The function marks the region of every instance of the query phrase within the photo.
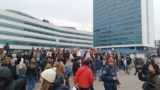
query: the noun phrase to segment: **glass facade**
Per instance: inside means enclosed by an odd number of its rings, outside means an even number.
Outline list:
[[[59,41],[59,47],[62,48],[73,48],[78,47],[81,49],[88,49],[92,47],[93,47],[93,35],[91,32],[87,32],[85,33],[82,31],[75,31],[75,29],[67,29],[55,26],[56,25],[51,26],[51,24],[48,24],[40,20],[33,18],[30,17],[32,16],[27,16],[24,14],[20,14],[20,12],[16,13],[16,12],[17,11],[13,12],[1,10],[0,11],[0,44],[3,45],[7,43],[8,43],[11,45],[29,46],[32,47],[48,47],[48,48],[52,47],[52,48],[56,47],[56,40],[58,37]],[[20,40],[19,38],[23,38],[25,40]],[[12,14],[14,15],[12,15],[8,14],[8,12]],[[16,16],[18,15],[19,17]],[[26,19],[27,18],[29,19]],[[36,22],[38,23],[35,23]],[[34,42],[35,41],[37,42]],[[38,42],[39,41],[41,42]]]
[[[127,45],[142,44],[142,39],[141,20],[141,0],[92,0],[94,1],[93,10],[94,8],[93,14],[94,22],[93,29],[94,27],[93,39],[93,43],[94,47],[113,46],[123,45]]]

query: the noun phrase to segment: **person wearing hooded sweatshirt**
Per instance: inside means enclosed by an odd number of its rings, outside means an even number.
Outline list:
[[[26,74],[25,76],[26,71],[25,66],[23,62],[23,59],[22,59],[19,64],[18,66],[19,68],[19,78],[16,80],[13,79],[11,70],[7,67],[0,67],[0,90],[22,90],[22,86],[25,82],[25,80]]]

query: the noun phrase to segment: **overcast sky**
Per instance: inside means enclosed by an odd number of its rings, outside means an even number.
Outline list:
[[[93,0],[0,0],[0,9],[10,9],[20,11],[37,18],[43,20],[41,19],[46,19],[53,23],[53,24],[61,26],[71,26],[75,27],[80,30],[92,31],[93,29]],[[156,30],[155,31],[156,33],[155,37],[156,39],[160,39],[160,25],[157,24],[160,24],[160,0],[154,0],[155,8],[155,16],[159,18],[156,18],[155,26]]]

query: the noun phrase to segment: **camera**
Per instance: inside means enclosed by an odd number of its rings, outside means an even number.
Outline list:
[[[142,70],[142,67],[144,66],[140,65],[137,65],[137,70]]]

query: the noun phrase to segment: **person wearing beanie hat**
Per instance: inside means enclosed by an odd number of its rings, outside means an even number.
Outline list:
[[[121,85],[118,79],[116,70],[115,70],[114,66],[114,62],[115,62],[113,58],[111,56],[108,60],[108,65],[105,66],[102,72],[101,79],[102,81],[103,79],[104,85],[105,90],[117,90],[117,84],[120,88],[121,86]]]
[[[47,69],[42,72],[41,75],[41,82],[42,84],[41,83],[42,87],[41,90],[50,90],[52,88],[54,81],[56,77],[56,68],[55,67],[53,68]]]
[[[115,62],[113,58],[112,57],[108,59],[108,63],[114,63]]]

